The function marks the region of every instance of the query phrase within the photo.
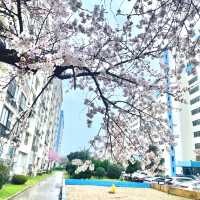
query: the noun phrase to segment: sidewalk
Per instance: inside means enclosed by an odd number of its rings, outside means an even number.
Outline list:
[[[35,186],[34,186],[21,194],[12,199],[13,200],[51,200],[58,200],[59,192],[60,192],[60,188],[62,185],[62,172],[56,172],[55,175],[52,176],[41,182]]]

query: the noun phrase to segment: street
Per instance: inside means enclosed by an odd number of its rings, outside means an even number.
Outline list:
[[[58,200],[59,192],[60,192],[60,188],[62,184],[62,172],[56,172],[55,175],[52,176],[41,182],[35,186],[31,188],[19,195],[12,199],[15,200],[47,200],[45,199],[52,200]]]

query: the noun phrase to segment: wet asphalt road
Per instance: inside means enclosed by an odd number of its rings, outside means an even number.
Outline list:
[[[60,189],[60,188],[62,185],[62,172],[56,172],[55,175],[52,176],[46,179],[35,186],[31,188],[19,195],[12,199],[13,200],[58,200]]]

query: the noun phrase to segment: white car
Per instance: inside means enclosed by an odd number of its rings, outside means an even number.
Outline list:
[[[198,182],[193,179],[188,177],[172,177],[172,179],[171,184],[176,187],[184,188],[188,189],[193,190],[194,186],[194,185]]]
[[[133,179],[135,177],[143,179],[147,176],[146,175],[142,173],[134,172],[136,173],[134,173],[131,175]]]
[[[194,181],[194,183],[192,183],[192,189],[195,190],[200,191],[200,181]]]

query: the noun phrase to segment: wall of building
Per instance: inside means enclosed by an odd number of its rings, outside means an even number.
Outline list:
[[[57,153],[60,153],[61,144],[64,131],[64,111],[62,110],[61,109],[58,121],[57,131],[55,143],[55,147],[54,148]]]
[[[5,138],[1,129],[0,132],[0,139],[3,146],[0,156],[0,158],[6,161],[10,162],[11,168],[13,169],[12,172],[16,174],[27,174],[30,170],[34,175],[40,170],[46,170],[53,166],[53,162],[49,160],[49,153],[51,149],[53,149],[57,133],[56,128],[60,113],[59,112],[61,108],[63,98],[62,93],[62,84],[61,80],[55,79],[51,83],[38,100],[36,104],[33,108],[33,111],[30,117],[20,123],[19,127],[15,134],[18,137],[19,141],[18,143],[12,142],[14,134],[7,135],[9,136]],[[24,78],[24,81],[29,80],[28,82],[23,82],[23,86],[16,78],[16,85],[17,89],[15,92],[14,98],[12,98],[12,102],[7,98],[8,94],[9,87],[4,89],[1,93],[0,110],[0,126],[3,126],[5,120],[3,116],[5,111],[5,106],[12,112],[12,116],[9,121],[11,121],[10,129],[16,121],[16,119],[20,114],[20,94],[22,93],[25,95],[26,99],[24,110],[27,110],[41,90],[44,84],[47,80],[47,75],[41,72],[36,75]],[[12,155],[10,155],[11,149],[12,151]],[[9,129],[7,132],[9,133]]]

